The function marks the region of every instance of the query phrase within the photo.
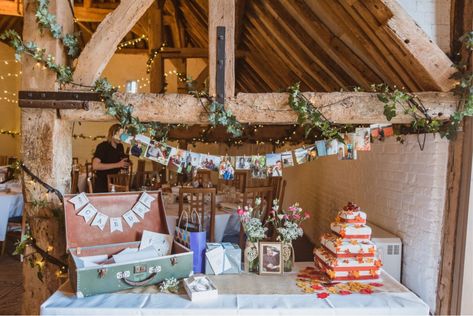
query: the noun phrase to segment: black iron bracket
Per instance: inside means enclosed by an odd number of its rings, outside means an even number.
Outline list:
[[[216,82],[216,101],[224,105],[225,95],[225,58],[226,60],[225,53],[225,27],[219,26],[217,28],[217,53]]]
[[[82,92],[60,91],[19,91],[19,107],[24,108],[33,108],[56,109],[79,109],[88,110],[88,101],[100,101],[100,97],[98,93],[92,92]]]

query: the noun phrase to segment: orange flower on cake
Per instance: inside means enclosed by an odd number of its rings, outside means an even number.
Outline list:
[[[358,245],[358,241],[354,239],[355,240],[350,240],[350,243],[353,245]]]
[[[377,270],[370,270],[370,274],[372,277],[376,277],[377,275]]]
[[[364,260],[362,256],[357,256],[357,260],[359,264],[360,262],[360,264],[364,262]]]
[[[382,265],[381,261],[379,260],[375,260],[374,265],[377,267],[381,267]]]
[[[325,269],[327,270],[325,271],[327,275],[328,275],[330,279],[334,279],[336,276],[335,271],[329,269]]]
[[[374,246],[371,247],[370,246],[368,251],[370,252],[368,253],[374,254],[375,252],[376,251]]]
[[[359,271],[355,270],[354,271],[350,271],[349,274],[350,275],[355,278],[356,278],[356,279],[360,277]]]

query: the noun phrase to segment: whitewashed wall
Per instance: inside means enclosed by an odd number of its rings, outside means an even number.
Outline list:
[[[402,282],[429,304],[433,312],[435,307],[438,269],[441,257],[441,236],[445,200],[446,170],[448,155],[448,141],[428,135],[424,151],[420,151],[416,136],[412,135],[407,137],[405,144],[398,144],[394,138],[389,138],[384,142],[373,143],[372,152],[360,153],[357,161],[339,161],[335,156],[325,157],[300,166],[285,169],[283,175],[288,182],[286,189],[285,205],[299,201],[304,208],[311,211],[312,216],[305,226],[305,232],[313,242],[318,243],[320,235],[329,230],[329,225],[339,209],[349,201],[355,202],[367,212],[370,221],[400,237],[403,243],[403,255]]]
[[[444,52],[449,53],[450,51],[450,10],[451,0],[397,0],[401,5],[427,34]]]

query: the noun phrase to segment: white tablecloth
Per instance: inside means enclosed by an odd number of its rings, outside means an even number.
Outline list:
[[[149,287],[142,289],[143,293],[118,293],[98,295],[79,299],[71,292],[69,284],[65,284],[64,289],[57,291],[46,301],[41,306],[41,315],[257,315],[288,315],[292,316],[325,314],[334,315],[348,314],[367,315],[428,315],[429,309],[427,305],[414,294],[406,289],[390,276],[383,272],[382,276],[384,281],[394,283],[402,289],[398,292],[380,292],[369,295],[355,294],[344,296],[331,294],[327,299],[319,299],[313,294],[276,294],[270,295],[224,294],[204,302],[193,302],[185,295],[180,295],[156,293],[155,287]],[[251,278],[257,287],[263,276],[256,276]],[[299,269],[312,263],[297,263],[296,265]],[[295,274],[291,283],[295,283]],[[214,276],[217,278],[226,276]]]
[[[4,241],[5,239],[7,228],[9,218],[14,217],[21,216],[23,209],[23,196],[20,187],[10,186],[11,192],[9,193],[4,192],[0,192],[0,241]]]

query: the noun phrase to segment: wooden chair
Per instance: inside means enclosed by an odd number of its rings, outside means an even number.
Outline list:
[[[108,191],[111,192],[112,190],[112,186],[114,186],[115,190],[115,192],[128,192],[130,187],[130,175],[126,174],[109,174],[111,175],[107,175],[107,179]]]
[[[272,207],[273,195],[272,196],[273,188],[270,186],[266,186],[262,187],[247,187],[243,194],[243,205],[248,206],[255,208],[255,204],[256,198],[261,198],[261,202],[260,209],[261,212],[259,217],[263,224],[267,217]],[[245,236],[242,226],[240,229],[240,245],[241,249],[244,249],[245,243]]]
[[[89,178],[87,178],[87,193],[92,193],[94,192],[93,188],[93,184],[91,179]]]
[[[8,164],[8,156],[0,156],[0,166],[4,166]]]
[[[234,178],[233,180],[227,180],[219,179],[218,186],[217,186],[219,191],[220,191],[223,185],[232,186],[230,187],[235,187],[238,192],[243,193],[245,190],[247,186],[247,178],[248,172],[238,170],[240,171],[235,171]]]
[[[273,198],[279,200],[280,194],[281,194],[282,184],[282,177],[270,177],[269,182],[270,185],[273,189]]]
[[[78,187],[79,175],[79,169],[77,169],[71,171],[71,186],[70,193],[73,194],[78,193],[79,191]]]
[[[151,187],[154,190],[159,189],[161,186],[160,177],[160,173],[157,171],[143,171],[141,172],[137,172],[135,173],[133,183],[134,183],[134,187],[139,190],[148,183],[152,184],[147,186]]]
[[[216,188],[193,188],[181,187],[179,193],[179,208],[178,217],[180,217],[183,211],[184,207],[184,196],[188,196],[188,211],[191,212],[195,210],[201,218],[202,224],[205,229],[206,225],[205,224],[206,214],[210,214],[209,237],[209,241],[214,243],[215,239],[214,235],[215,233],[215,226],[216,204]],[[207,198],[210,198],[210,205],[205,203]]]
[[[211,171],[209,170],[198,170],[196,175],[196,179],[202,184],[204,184],[210,182],[211,182]]]
[[[73,157],[72,160],[72,165],[79,165],[79,158],[77,157]]]

